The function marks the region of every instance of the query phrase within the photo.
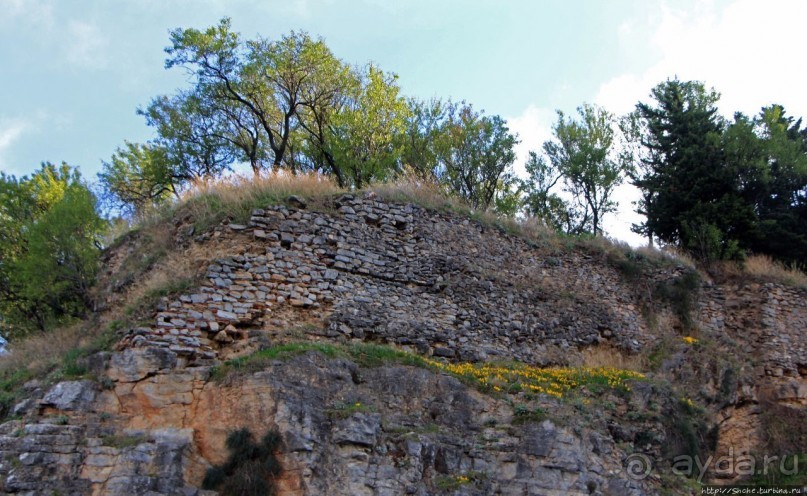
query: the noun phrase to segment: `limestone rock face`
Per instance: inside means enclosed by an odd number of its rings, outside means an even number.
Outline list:
[[[146,348],[129,348],[112,356],[107,374],[112,380],[122,382],[136,382],[161,370],[170,369],[177,365],[177,357],[175,353],[163,348],[150,347]]]
[[[85,380],[83,381],[67,381],[58,383],[49,390],[41,401],[41,405],[50,406],[59,410],[86,410],[90,407],[96,395],[96,384],[91,381]]]

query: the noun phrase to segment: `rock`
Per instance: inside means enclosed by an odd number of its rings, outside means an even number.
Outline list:
[[[380,415],[376,413],[355,413],[349,417],[338,422],[335,427],[333,433],[333,441],[338,444],[353,444],[363,446],[373,446],[376,442],[377,437],[380,429]]]
[[[83,380],[79,381],[69,381],[61,382],[52,387],[45,395],[40,404],[44,406],[51,406],[60,410],[87,410],[90,406],[96,396],[95,383],[88,380]]]
[[[286,232],[282,232],[280,236],[280,240],[281,244],[284,248],[290,248],[292,243],[294,243],[295,239],[293,234]]]
[[[240,321],[239,316],[235,313],[223,310],[218,310],[216,313],[217,317],[218,317],[225,320],[234,321]]]
[[[12,412],[13,415],[18,416],[23,415],[27,413],[36,405],[36,401],[32,398],[27,398],[14,405]]]
[[[440,357],[453,358],[456,354],[455,350],[445,347],[439,347],[439,346],[434,348],[434,353],[433,351],[434,356]]]
[[[635,383],[628,394],[602,397],[613,407],[578,405],[592,421],[579,422],[568,404],[557,403],[552,397],[508,392],[507,399],[475,390],[450,375],[408,366],[359,367],[348,359],[308,353],[290,359],[259,361],[264,371],[222,383],[209,379],[211,365],[290,338],[385,343],[456,362],[517,360],[535,365],[575,365],[586,362],[588,350],[625,355],[652,350],[660,337],[642,315],[646,302],[605,258],[571,248],[540,246],[473,219],[384,201],[381,197],[345,195],[327,199],[327,212],[316,211],[290,197],[283,204],[253,211],[248,236],[236,233],[246,227],[221,225],[196,237],[202,250],[232,249],[198,270],[206,276],[197,288],[160,299],[153,324],[130,332],[117,346],[124,351],[92,359],[93,373],[118,381],[62,426],[62,415],[51,415],[46,426],[29,427],[16,420],[0,427],[0,448],[6,461],[0,465],[3,490],[34,494],[193,494],[207,467],[227,460],[226,437],[234,428],[249,427],[258,440],[270,426],[277,426],[284,440],[283,455],[293,468],[279,480],[282,494],[433,494],[438,480],[469,473],[485,474],[460,485],[456,494],[654,494],[660,483],[651,477],[644,483],[627,480],[621,466],[627,446],[653,454],[663,447],[663,430],[653,418],[640,427],[624,411],[641,413],[665,402],[656,383]],[[709,414],[721,404],[719,449],[751,447],[762,398],[800,409],[806,398],[807,355],[803,330],[807,324],[807,292],[770,283],[729,286],[707,283],[693,293],[693,317],[703,339],[699,346],[714,346],[714,357],[732,349],[733,376],[692,367],[693,346],[676,340],[660,369],[700,385],[692,400],[705,402]],[[688,269],[655,262],[648,265],[642,284],[648,288],[673,283]],[[514,422],[514,407],[562,412],[564,424]],[[330,415],[325,406],[360,400],[373,406]],[[114,446],[121,425],[139,429],[136,439]],[[156,434],[153,427],[192,428],[192,435]],[[50,392],[49,401],[72,406],[68,391]],[[20,402],[13,409],[32,423],[31,403]],[[31,385],[32,398],[42,398],[41,385]],[[181,240],[185,222],[176,225]]]
[[[302,198],[296,195],[291,195],[286,198],[286,202],[291,206],[300,209],[306,209],[307,203]]]
[[[113,354],[111,358],[107,374],[112,380],[120,382],[135,382],[163,370],[175,368],[177,361],[177,355],[169,350],[155,347],[145,347],[147,348],[127,349],[122,352]]]

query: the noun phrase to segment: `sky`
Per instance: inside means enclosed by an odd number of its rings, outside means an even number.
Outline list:
[[[804,24],[807,19],[807,2],[799,0],[250,0],[0,0],[0,171],[19,176],[33,172],[44,161],[76,165],[90,181],[123,141],[144,142],[154,135],[136,111],[156,95],[169,94],[190,84],[182,69],[163,69],[169,30],[189,27],[206,28],[225,16],[231,17],[234,30],[249,38],[257,36],[276,38],[295,29],[322,37],[337,57],[354,64],[376,63],[385,70],[397,73],[404,95],[422,98],[440,97],[467,101],[490,115],[500,114],[519,137],[517,170],[522,170],[526,155],[550,138],[556,110],[572,113],[583,102],[596,103],[618,115],[632,110],[638,101],[649,101],[650,88],[668,78],[702,81],[722,94],[718,108],[728,118],[738,111],[751,115],[769,103],[782,103],[790,115],[807,117],[807,64],[803,64]],[[623,185],[617,192],[620,210],[605,219],[606,234],[636,245],[643,242],[630,229],[630,224],[641,221],[630,202],[639,196],[633,187]]]

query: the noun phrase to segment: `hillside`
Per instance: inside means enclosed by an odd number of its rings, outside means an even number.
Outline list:
[[[244,494],[262,473],[276,484],[278,494],[313,495],[475,494],[612,495],[690,494],[702,482],[730,483],[748,478],[738,467],[680,474],[683,460],[794,455],[807,453],[807,289],[751,279],[716,282],[662,253],[637,252],[599,240],[566,239],[454,210],[438,202],[417,202],[389,189],[349,194],[288,195],[225,219],[203,216],[193,203],[124,236],[104,253],[105,267],[97,289],[97,311],[83,328],[90,338],[55,371],[15,383],[8,417],[0,429],[2,490],[12,494],[215,494],[200,488],[215,481],[210,468],[221,467],[217,477],[236,474],[217,488]],[[245,427],[259,441],[268,433],[274,441],[237,459],[228,456],[251,443],[231,434]],[[783,474],[754,481],[804,483],[804,476]]]

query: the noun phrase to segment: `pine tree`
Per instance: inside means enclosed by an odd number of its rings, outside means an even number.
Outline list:
[[[646,151],[642,161],[643,176],[634,178],[634,184],[644,192],[639,207],[647,216],[646,222],[636,227],[636,232],[657,237],[664,242],[679,246],[704,261],[733,258],[740,254],[740,241],[753,226],[753,208],[741,197],[738,171],[727,162],[722,143],[722,138],[725,125],[717,113],[716,103],[720,96],[713,90],[706,90],[702,83],[691,81],[685,82],[675,79],[662,82],[651,91],[655,104],[639,103],[636,108],[644,130],[641,142]]]

